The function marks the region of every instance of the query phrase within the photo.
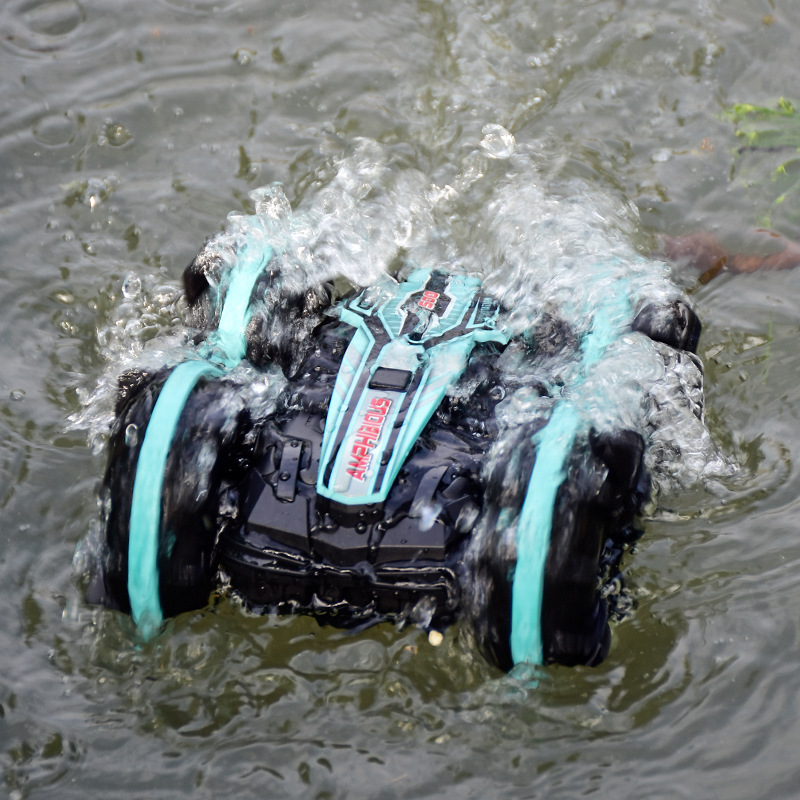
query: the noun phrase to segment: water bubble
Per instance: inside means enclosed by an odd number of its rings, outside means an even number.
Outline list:
[[[56,147],[71,143],[75,136],[75,124],[68,114],[50,115],[43,118],[33,126],[33,134],[36,140],[41,144],[48,147]]]
[[[255,58],[256,52],[245,48],[241,48],[236,50],[232,57],[237,64],[244,67],[250,65]]]
[[[103,130],[98,138],[98,143],[103,144],[108,144],[115,147],[120,147],[128,143],[133,137],[131,133],[125,126],[118,122],[110,119],[106,119]]]
[[[13,401],[18,401],[22,400],[25,396],[25,391],[21,389],[13,389],[9,394],[9,398]]]
[[[514,136],[505,128],[500,125],[491,123],[484,126],[482,130],[483,138],[481,142],[481,146],[491,158],[500,159],[505,159],[510,157],[514,152],[516,148],[516,142]]]
[[[107,200],[120,180],[115,176],[110,176],[105,179],[93,178],[84,181],[76,180],[62,187],[66,193],[64,201],[69,208],[78,203],[88,206],[92,211]]]

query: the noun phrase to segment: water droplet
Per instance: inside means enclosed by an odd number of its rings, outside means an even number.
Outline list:
[[[482,132],[484,137],[481,142],[481,146],[491,158],[500,159],[505,159],[510,157],[514,153],[516,146],[516,142],[514,136],[506,129],[502,126],[497,124],[488,124],[483,127]]]
[[[13,389],[9,394],[9,398],[13,401],[18,401],[22,400],[25,396],[25,391],[21,389]]]
[[[131,447],[135,447],[138,442],[138,427],[134,424],[129,424],[125,430],[125,442],[126,446]]]
[[[550,55],[545,52],[532,56],[527,63],[530,67],[535,69],[545,67],[550,65],[552,60]]]
[[[134,251],[138,247],[140,235],[140,229],[135,225],[131,225],[124,231],[123,237],[126,242],[129,251]]]
[[[251,191],[250,196],[254,203],[257,215],[272,219],[288,218],[291,214],[291,205],[281,186],[271,186]]]
[[[129,273],[124,280],[122,286],[122,295],[128,300],[132,300],[140,295],[142,288],[142,283],[140,278],[134,273]]]
[[[443,641],[443,634],[439,631],[435,630],[431,630],[428,635],[428,641],[432,646],[437,647],[441,645]]]

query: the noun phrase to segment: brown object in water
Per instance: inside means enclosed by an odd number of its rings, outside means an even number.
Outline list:
[[[760,238],[767,237],[780,241],[784,248],[779,252],[764,256],[739,253],[732,255],[725,250],[714,235],[706,232],[698,232],[675,238],[667,236],[661,236],[663,256],[672,261],[683,262],[701,271],[700,283],[707,283],[724,268],[735,273],[750,273],[760,270],[777,270],[790,269],[800,265],[800,244],[769,230],[759,229],[755,232]]]

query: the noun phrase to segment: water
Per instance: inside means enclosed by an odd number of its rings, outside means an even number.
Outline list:
[[[792,203],[775,205],[769,164],[762,173],[735,150],[741,144],[723,110],[738,101],[766,105],[794,91],[800,14],[791,4],[680,0],[671,4],[610,2],[292,3],[180,0],[128,4],[11,0],[0,9],[0,259],[0,336],[5,346],[0,373],[0,481],[1,581],[0,769],[10,797],[161,796],[312,797],[529,796],[716,797],[795,797],[800,586],[797,570],[798,357],[795,345],[800,294],[795,272],[719,277],[702,287],[687,270],[676,274],[703,318],[707,424],[722,456],[717,480],[688,480],[709,462],[676,469],[626,570],[635,608],[615,629],[610,658],[598,669],[545,668],[531,681],[500,676],[485,665],[454,628],[436,648],[418,630],[379,627],[355,636],[318,627],[311,619],[254,619],[227,601],[169,623],[168,635],[136,648],[128,621],[84,605],[71,565],[77,544],[95,535],[106,378],[134,358],[167,359],[183,345],[188,312],[178,292],[180,271],[232,210],[252,212],[248,191],[280,180],[295,212],[323,222],[313,246],[330,261],[346,251],[363,275],[399,267],[403,257],[449,260],[468,270],[497,270],[531,216],[579,219],[590,238],[528,237],[519,256],[556,260],[587,247],[646,254],[658,232],[714,231],[733,247],[769,212],[774,228],[800,238]],[[95,449],[68,419],[76,415],[90,431]],[[89,419],[84,404],[101,385]]]

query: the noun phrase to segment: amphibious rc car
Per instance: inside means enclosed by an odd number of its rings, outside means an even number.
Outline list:
[[[660,358],[691,359],[701,329],[695,314],[681,297],[651,303],[622,292],[605,297],[580,330],[543,312],[534,328],[521,334],[509,323],[509,313],[478,278],[439,269],[409,269],[335,298],[332,284],[320,281],[293,286],[282,274],[271,244],[239,235],[234,248],[209,243],[184,274],[187,300],[204,321],[186,347],[182,363],[160,369],[130,369],[122,375],[103,491],[105,551],[89,589],[89,599],[131,614],[145,637],[155,634],[164,617],[205,606],[220,575],[254,612],[307,612],[335,625],[359,625],[374,620],[410,621],[430,630],[461,619],[488,660],[505,670],[518,663],[596,664],[605,656],[610,637],[602,584],[632,534],[632,523],[648,493],[645,424],[601,424],[583,410],[583,395],[598,364],[623,340],[639,348],[644,337]],[[516,422],[506,411],[511,398],[524,395],[535,412]],[[536,360],[551,359],[562,378],[542,380]]]

